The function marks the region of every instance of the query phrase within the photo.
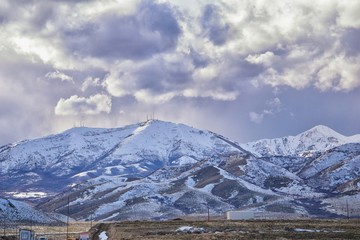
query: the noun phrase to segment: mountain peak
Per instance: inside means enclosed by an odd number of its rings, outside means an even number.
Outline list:
[[[307,154],[317,152],[322,152],[335,147],[348,143],[360,142],[360,137],[358,135],[347,137],[341,134],[326,126],[322,125],[318,125],[306,131],[295,136],[289,136],[280,138],[270,139],[265,139],[254,142],[247,143],[242,145],[243,148],[259,156],[281,155],[284,156],[295,156]]]
[[[334,131],[334,130],[327,126],[323,125],[319,125],[315,126],[309,130],[308,131],[314,130],[321,131]]]
[[[237,144],[222,138],[213,133],[193,128],[183,124],[179,124],[157,120],[148,120],[148,121],[117,128],[73,128],[58,134],[28,141],[22,144],[5,148],[0,153],[0,160],[4,159],[0,173],[5,173],[11,171],[21,174],[25,172],[29,173],[32,181],[44,186],[50,192],[59,190],[49,184],[47,178],[49,174],[66,183],[74,181],[80,181],[94,177],[110,178],[114,177],[124,179],[147,176],[163,167],[174,167],[192,164],[213,158],[217,160],[218,156],[229,155],[235,152],[239,154],[247,154]],[[20,190],[28,188],[24,185]]]
[[[330,137],[335,136],[340,138],[345,137],[331,128],[324,125],[318,125],[298,135],[305,135],[310,134],[315,135],[313,134],[320,136]]]

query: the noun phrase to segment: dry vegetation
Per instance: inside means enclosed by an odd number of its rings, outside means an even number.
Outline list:
[[[280,240],[292,239],[360,239],[360,220],[318,220],[313,219],[309,220],[265,220],[243,221],[228,221],[222,220],[204,221],[194,220],[160,221],[144,221],[97,223],[91,230],[92,240],[99,240],[98,235],[102,232],[106,231],[109,240],[138,239],[144,240],[149,239],[175,240],[176,239],[189,239],[193,240],[200,239],[262,239],[282,239]],[[44,235],[53,240],[62,240],[66,238],[66,226],[16,226],[19,227],[36,230],[37,236]],[[90,222],[82,223],[71,223],[69,227],[69,232],[79,232],[88,231],[90,227]],[[7,235],[17,233],[13,230],[7,229]],[[180,227],[191,227],[189,230],[179,231]],[[69,237],[78,238],[79,234],[69,234]],[[10,240],[18,238],[9,236],[6,238],[0,238]]]
[[[107,223],[101,223],[93,227],[92,231],[93,239],[98,240],[98,235],[105,230],[110,240],[131,239],[165,239],[169,240],[174,239],[189,239],[193,240],[198,239],[283,239],[281,240],[290,239],[360,239],[360,220],[269,220],[267,221],[261,220],[255,221],[178,221],[152,222],[129,222]],[[186,226],[194,228],[188,231],[177,231],[181,228]]]
[[[62,240],[66,239],[67,231],[69,232],[69,237],[74,238],[79,238],[79,232],[86,232],[90,230],[91,224],[90,222],[76,222],[74,223],[70,223],[68,229],[66,225],[60,226],[56,226],[34,225],[14,225],[10,228],[9,226],[5,231],[6,235],[6,238],[2,237],[3,235],[3,229],[1,229],[0,236],[0,240],[5,239],[9,240],[12,239],[19,239],[14,236],[18,236],[19,229],[27,229],[35,231],[36,236],[46,236],[50,240]]]

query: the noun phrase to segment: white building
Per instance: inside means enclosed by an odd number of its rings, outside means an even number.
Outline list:
[[[244,220],[255,219],[255,212],[247,211],[228,211],[227,210],[226,215],[227,220]]]

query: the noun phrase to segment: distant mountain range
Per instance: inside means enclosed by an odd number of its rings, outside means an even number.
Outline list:
[[[360,135],[346,137],[324,126],[318,126],[296,136],[261,141],[241,145],[218,134],[194,128],[181,124],[152,120],[146,122],[113,129],[85,128],[74,128],[59,134],[33,140],[28,140],[0,147],[0,160],[1,164],[0,177],[4,191],[3,197],[22,199],[37,204],[36,209],[45,212],[66,214],[68,199],[70,200],[70,216],[79,220],[124,220],[147,219],[168,219],[190,214],[205,214],[209,207],[211,214],[221,214],[228,210],[239,209],[249,209],[271,215],[331,217],[346,215],[343,203],[347,201],[360,202]],[[352,215],[360,214],[353,210]]]
[[[325,126],[320,125],[313,128],[298,135],[272,139],[265,139],[254,142],[244,144],[240,145],[245,149],[260,157],[267,156],[308,156],[317,153],[323,152],[332,148],[349,143],[356,143],[360,142],[360,134],[348,137],[344,136]]]

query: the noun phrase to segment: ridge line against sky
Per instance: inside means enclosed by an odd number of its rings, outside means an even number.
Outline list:
[[[80,124],[96,127],[117,127],[146,120],[146,115],[155,113],[158,118],[167,121],[178,122],[219,133],[238,142],[246,142],[297,134],[319,124],[326,125],[344,135],[360,134],[360,14],[360,0],[275,0],[270,3],[263,0],[202,0],[186,1],[182,0],[84,1],[56,0],[43,1],[27,0],[2,0],[0,7],[0,145],[59,132]]]

